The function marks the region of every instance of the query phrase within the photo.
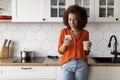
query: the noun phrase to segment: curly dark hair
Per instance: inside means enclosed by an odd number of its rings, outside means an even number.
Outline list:
[[[76,15],[78,19],[78,26],[79,30],[84,28],[86,25],[88,21],[88,18],[86,9],[77,5],[73,5],[69,7],[64,13],[63,18],[63,23],[68,27],[66,28],[70,28],[69,24],[68,23],[68,17],[69,13],[72,13]]]

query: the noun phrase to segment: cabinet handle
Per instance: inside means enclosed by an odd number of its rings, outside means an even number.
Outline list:
[[[1,76],[2,74],[2,69],[1,71]]]
[[[116,18],[116,22],[117,21],[120,19]]]
[[[33,69],[31,67],[22,67],[20,68],[26,70]]]
[[[45,18],[43,18],[43,21],[45,21]]]

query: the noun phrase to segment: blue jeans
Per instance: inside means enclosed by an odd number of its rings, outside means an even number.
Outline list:
[[[87,80],[88,76],[88,66],[87,62],[83,61],[85,60],[79,59],[73,59],[71,60],[66,63],[62,65],[62,80]]]

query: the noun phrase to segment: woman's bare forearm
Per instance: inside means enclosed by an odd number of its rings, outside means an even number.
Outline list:
[[[65,45],[62,45],[59,49],[62,54],[65,50],[66,48],[66,46]]]

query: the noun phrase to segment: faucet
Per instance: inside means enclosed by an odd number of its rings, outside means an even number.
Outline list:
[[[117,39],[115,35],[112,35],[110,38],[108,46],[110,49],[111,45],[111,42],[114,37],[114,41],[115,40],[113,47],[113,51],[111,51],[111,54],[115,55],[114,56],[114,60],[112,61],[117,62],[117,55],[120,55],[120,54],[117,50],[117,46],[118,44]]]

